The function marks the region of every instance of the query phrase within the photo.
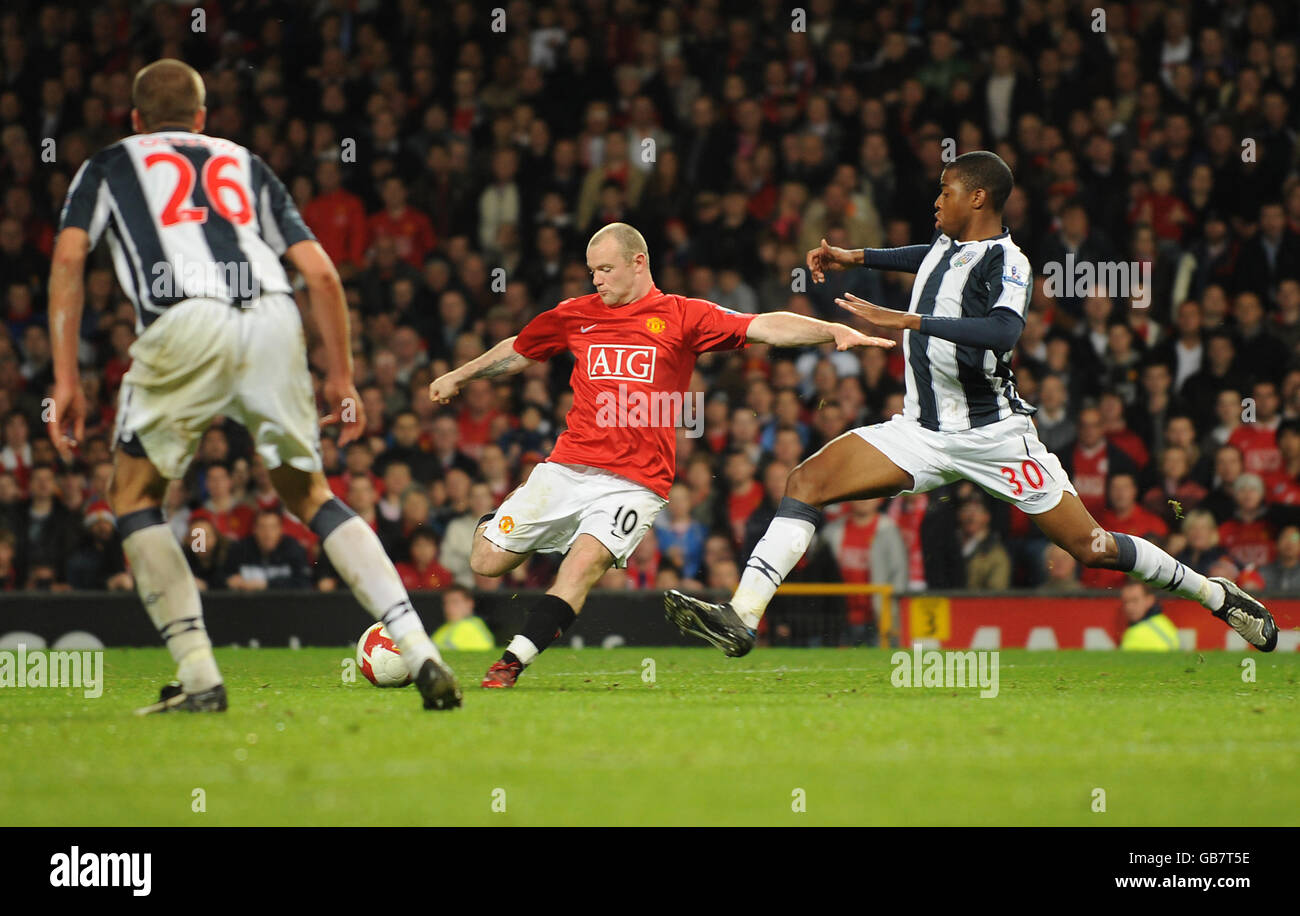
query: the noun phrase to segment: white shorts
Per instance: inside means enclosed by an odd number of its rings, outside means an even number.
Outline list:
[[[169,308],[142,333],[130,349],[132,364],[121,385],[114,442],[129,452],[138,454],[138,446],[166,479],[182,478],[207,427],[216,415],[228,417],[247,427],[268,469],[285,464],[306,472],[321,471],[319,423],[300,314],[294,300],[286,295],[267,295],[242,308],[212,299],[190,299]]]
[[[567,552],[580,534],[588,534],[600,541],[614,555],[616,567],[623,568],[668,501],[644,486],[607,470],[546,461],[535,466],[525,484],[514,491],[506,498],[484,530],[484,536],[499,547],[517,553],[548,552]]]
[[[911,474],[915,487],[905,493],[924,493],[960,479],[970,480],[997,498],[1015,505],[1028,515],[1041,514],[1056,507],[1066,492],[1077,495],[1058,458],[1044,447],[1030,418],[1020,413],[984,427],[957,432],[934,432],[899,414],[884,422],[854,429],[854,433],[881,451],[891,462]]]

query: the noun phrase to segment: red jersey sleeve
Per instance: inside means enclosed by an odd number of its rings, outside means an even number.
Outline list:
[[[685,342],[695,353],[741,349],[746,345],[748,327],[755,315],[739,313],[702,299],[683,298]]]
[[[541,313],[532,319],[518,334],[514,343],[515,351],[527,358],[536,361],[543,361],[568,350],[568,344],[563,321],[556,307]]]

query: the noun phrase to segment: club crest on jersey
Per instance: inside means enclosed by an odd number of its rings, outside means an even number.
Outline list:
[[[507,534],[511,532],[515,526],[514,519],[510,516],[503,516],[497,525],[502,532]]]
[[[955,269],[959,269],[974,260],[977,256],[977,252],[972,248],[967,248],[959,253],[950,260],[950,268]]]
[[[666,326],[666,324],[663,319],[656,317],[651,317],[646,319],[645,326],[652,334],[658,334],[662,333]]]
[[[587,350],[587,376],[593,380],[648,382],[654,380],[656,356],[656,348],[652,346],[631,346],[612,344],[594,344]]]

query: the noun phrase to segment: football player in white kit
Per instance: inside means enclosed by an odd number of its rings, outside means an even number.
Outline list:
[[[1057,458],[1042,446],[1030,417],[1035,409],[1020,399],[1009,365],[1032,291],[1031,267],[1002,224],[1002,209],[1014,185],[1010,168],[991,151],[972,151],[957,158],[943,173],[935,205],[936,233],[931,244],[879,250],[847,250],[823,244],[807,256],[814,282],[824,282],[826,270],[862,266],[916,273],[909,309],[904,312],[879,307],[848,293],[836,303],[879,327],[902,330],[907,380],[904,413],[882,423],[850,430],[792,470],[778,512],[751,555],[730,603],[715,604],[671,590],[665,594],[666,615],[685,633],[706,639],[732,657],[746,654],[754,646],[757,624],[776,590],[806,550],[826,503],[925,492],[960,479],[972,481],[994,496],[1021,508],[1050,539],[1085,566],[1114,569],[1180,597],[1196,600],[1258,650],[1273,651],[1279,638],[1276,624],[1266,608],[1228,578],[1202,576],[1142,537],[1102,530],[1080,500]]]
[[[177,681],[164,687],[158,702],[138,712],[224,711],[227,693],[212,651],[194,578],[160,508],[167,481],[183,476],[209,423],[219,414],[245,424],[286,508],[312,528],[333,565],[367,611],[386,625],[429,709],[451,709],[462,702],[459,687],[430,640],[391,561],[368,524],[333,496],[321,469],[319,423],[342,423],[341,445],[360,436],[366,420],[353,380],[346,302],[336,269],[305,224],[281,182],[260,159],[238,144],[205,135],[204,85],[198,73],[180,61],[164,59],[143,68],[134,79],[132,124],[137,133],[98,152],[82,166],[70,186],[52,259],[49,313],[55,372],[50,438],[66,458],[83,438],[85,411],[77,360],[85,262],[89,252],[106,234],[119,282],[135,306],[138,338],[131,348],[132,364],[121,386],[115,435],[115,467],[109,497],[140,597],[177,665]],[[281,256],[296,266],[306,284],[328,362],[325,392],[333,412],[322,421],[317,415],[302,323]]]

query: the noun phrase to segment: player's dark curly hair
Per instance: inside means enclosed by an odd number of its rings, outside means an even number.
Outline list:
[[[968,191],[983,189],[989,194],[995,211],[1001,213],[1014,185],[1014,178],[1010,169],[1002,158],[990,151],[979,150],[966,153],[958,157],[946,168],[949,174],[956,173]]]

